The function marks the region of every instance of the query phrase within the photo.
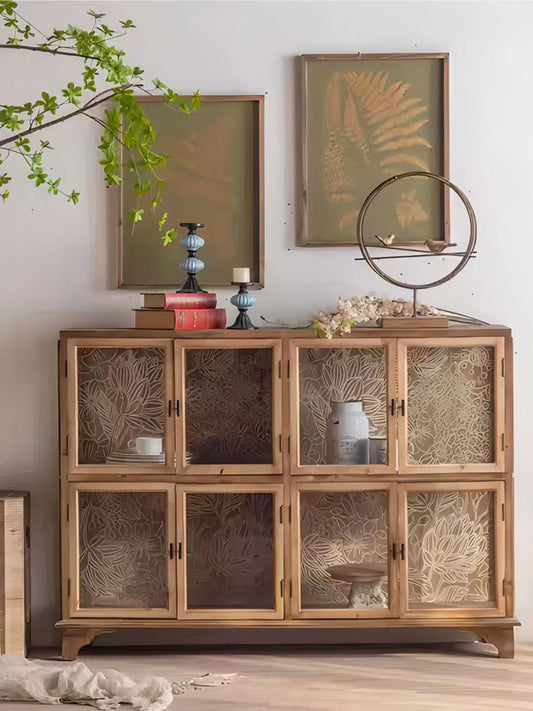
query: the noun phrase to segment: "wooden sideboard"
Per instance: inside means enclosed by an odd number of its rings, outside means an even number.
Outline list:
[[[514,655],[513,517],[512,392],[512,345],[510,329],[500,326],[459,326],[446,328],[356,328],[349,337],[317,340],[312,332],[287,330],[177,332],[138,330],[76,330],[61,332],[59,354],[61,468],[62,610],[63,658],[71,659],[97,635],[123,628],[268,627],[318,628],[449,627],[470,631],[495,645],[501,658]],[[369,426],[370,454],[358,464],[333,456],[327,432],[332,402],[361,401]],[[162,454],[141,455],[131,448],[137,437],[161,438]]]

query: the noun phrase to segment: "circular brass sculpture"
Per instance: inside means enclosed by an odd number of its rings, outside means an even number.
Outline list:
[[[444,177],[429,172],[419,171],[412,171],[394,176],[384,181],[371,191],[365,200],[360,210],[357,225],[357,240],[364,259],[375,273],[388,282],[396,286],[416,291],[420,289],[425,289],[438,286],[450,280],[459,273],[470,259],[475,249],[477,238],[477,227],[475,215],[471,204],[467,197],[459,188]],[[453,190],[463,202],[469,218],[470,228],[470,234],[468,244],[464,253],[460,253],[461,258],[457,265],[447,274],[439,279],[427,283],[413,284],[402,282],[390,276],[377,265],[370,254],[364,236],[364,223],[366,214],[370,205],[379,193],[392,184],[409,177],[423,177],[439,181]],[[377,245],[369,245],[374,247]]]

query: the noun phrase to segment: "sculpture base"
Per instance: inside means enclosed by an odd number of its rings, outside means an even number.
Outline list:
[[[202,289],[198,283],[195,275],[189,273],[187,279],[181,289],[177,290],[176,293],[208,293],[207,291]]]
[[[447,328],[449,325],[449,319],[444,316],[415,316],[413,317],[385,317],[380,320],[379,325],[384,328]]]
[[[228,330],[256,330],[257,328],[251,321],[245,310],[239,309],[239,313],[233,325],[228,327]]]

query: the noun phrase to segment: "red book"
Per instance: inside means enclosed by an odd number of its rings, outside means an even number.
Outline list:
[[[217,298],[215,293],[172,293],[144,293],[144,308],[177,309],[211,309],[216,308]]]
[[[149,309],[135,309],[135,327],[142,329],[194,330],[219,329],[226,327],[226,310],[222,308],[212,309]]]

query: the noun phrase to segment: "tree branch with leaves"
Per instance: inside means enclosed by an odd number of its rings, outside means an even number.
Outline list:
[[[39,97],[21,104],[0,104],[0,197],[5,202],[9,197],[12,178],[7,171],[9,161],[15,158],[26,163],[29,178],[37,187],[44,186],[51,195],[61,195],[74,204],[78,204],[80,193],[76,190],[64,191],[61,178],[54,179],[45,165],[44,156],[53,147],[49,141],[42,138],[42,132],[51,127],[81,115],[97,123],[103,129],[99,146],[101,156],[98,162],[102,165],[107,186],[115,186],[121,183],[123,170],[135,172],[134,190],[138,196],[149,194],[152,210],[156,213],[160,208],[164,183],[158,171],[166,162],[168,156],[155,150],[156,133],[134,93],[161,94],[171,109],[187,113],[195,112],[201,104],[198,92],[188,99],[181,96],[158,79],[152,80],[150,88],[146,87],[141,67],[128,65],[125,61],[125,53],[111,43],[135,27],[131,20],[119,21],[120,29],[116,30],[104,23],[105,14],[88,11],[93,23],[86,29],[68,24],[64,29],[54,29],[47,35],[21,15],[15,0],[0,0],[0,17],[8,36],[0,45],[0,51],[29,51],[79,59],[79,79],[68,83],[57,96],[42,90]],[[164,245],[171,243],[177,235],[176,229],[166,225],[166,211],[157,220]],[[143,219],[143,209],[129,210],[128,216],[133,224]],[[101,104],[109,104],[102,113],[93,113]]]

